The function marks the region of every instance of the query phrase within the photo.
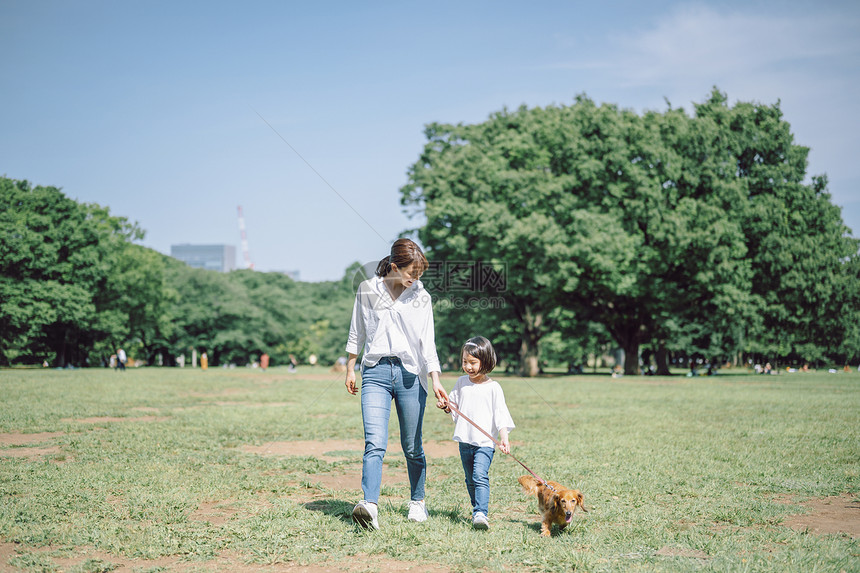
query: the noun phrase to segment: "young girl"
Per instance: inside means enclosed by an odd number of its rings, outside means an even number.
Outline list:
[[[494,442],[465,419],[466,416],[499,441],[503,452],[510,453],[509,431],[516,427],[507,408],[501,386],[486,375],[496,366],[496,354],[489,340],[479,336],[467,340],[461,351],[462,368],[468,374],[460,377],[448,398],[463,415],[462,417],[448,408],[445,412],[451,412],[455,425],[453,439],[459,443],[459,450],[465,474],[465,481],[473,508],[472,527],[483,530],[488,529],[489,481],[488,472],[494,453]]]

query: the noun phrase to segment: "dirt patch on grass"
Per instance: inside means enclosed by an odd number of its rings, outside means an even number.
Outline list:
[[[789,516],[782,522],[794,530],[807,531],[816,534],[842,534],[847,535],[855,539],[860,538],[860,502],[855,495],[849,494],[844,495],[813,499],[800,503],[809,510],[809,513]]]
[[[359,440],[329,440],[325,441],[288,441],[270,442],[257,446],[247,445],[240,447],[240,451],[266,456],[309,456],[331,462],[340,461],[344,458],[356,455],[360,461],[364,445]]]
[[[354,492],[361,489],[361,481],[362,477],[360,468],[358,470],[347,472],[340,474],[316,474],[312,476],[308,476],[301,481],[317,484],[329,490],[348,491]],[[384,486],[404,486],[408,487],[408,476],[405,469],[394,471],[383,471],[381,483]]]
[[[62,455],[62,450],[57,446],[47,446],[43,447],[23,447],[1,450],[0,451],[0,456],[19,458],[26,458],[32,460],[40,458],[44,456],[53,455]]]
[[[666,546],[664,546],[656,552],[656,556],[675,557],[684,557],[700,559],[707,559],[709,558],[708,554],[702,551],[685,548],[681,548]]]
[[[348,469],[344,471],[301,476],[291,476],[290,481],[295,482],[313,484],[329,490],[340,491],[353,491],[360,490],[361,478],[361,463],[364,445],[362,440],[326,440],[315,441],[272,442],[258,446],[247,445],[240,448],[241,451],[266,456],[309,456],[329,462],[349,461]],[[459,456],[458,445],[452,441],[431,441],[424,444],[425,454],[429,460],[446,457]],[[408,487],[408,477],[405,467],[383,471],[382,478],[382,486]],[[402,451],[399,444],[390,442],[385,457],[385,461],[402,459]]]
[[[67,434],[60,432],[43,432],[30,434],[14,433],[8,433],[0,434],[0,456],[19,458],[24,458],[32,461],[48,456],[54,456],[57,463],[71,461],[71,458],[64,455],[60,447],[55,445],[47,445],[27,447],[28,444],[37,444],[49,441]]]
[[[222,525],[241,512],[234,507],[230,501],[212,501],[210,502],[202,502],[195,511],[188,516],[189,520],[207,522],[213,525]]]
[[[0,447],[9,446],[18,446],[48,441],[58,437],[66,435],[64,432],[43,432],[39,433],[32,433],[28,434],[22,433],[0,433]]]
[[[289,441],[271,442],[258,446],[245,445],[240,448],[243,452],[269,456],[309,456],[331,462],[343,460],[350,457],[360,462],[364,448],[364,443],[360,440],[326,440],[322,441]],[[453,441],[429,441],[424,443],[425,454],[428,458],[459,457],[458,445]],[[398,441],[389,441],[386,456],[403,454]]]

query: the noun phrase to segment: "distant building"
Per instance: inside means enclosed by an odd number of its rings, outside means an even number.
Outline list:
[[[223,272],[228,272],[236,269],[236,248],[231,245],[203,245],[181,244],[179,245],[171,245],[171,257],[184,262],[192,267]]]

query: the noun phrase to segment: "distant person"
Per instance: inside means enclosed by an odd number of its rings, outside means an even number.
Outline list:
[[[688,377],[692,376],[694,377],[699,375],[699,372],[696,366],[696,362],[694,360],[690,360],[689,362],[689,366],[690,372],[688,373]]]
[[[334,372],[345,372],[346,368],[347,358],[344,356],[340,356],[335,362],[332,366],[331,371]]]
[[[117,368],[121,371],[125,371],[126,367],[127,357],[126,352],[121,348],[117,348]]]
[[[201,369],[205,371],[208,369],[208,357],[206,352],[203,352],[200,358],[200,361]]]
[[[262,370],[265,371],[269,366],[270,357],[267,353],[263,353],[261,356],[260,361],[260,365]]]
[[[297,361],[296,357],[292,354],[289,354],[289,359],[290,363],[288,367],[288,371],[291,372],[296,372],[297,368]]]
[[[415,522],[425,522],[429,516],[425,503],[426,460],[423,448],[422,428],[429,376],[439,409],[447,406],[447,395],[439,379],[441,369],[436,349],[432,299],[419,279],[430,265],[418,245],[409,239],[399,239],[392,246],[389,254],[379,262],[374,277],[362,282],[357,289],[346,348],[348,354],[345,381],[346,390],[354,396],[358,391],[355,370],[357,356],[362,353],[361,404],[365,443],[361,482],[364,498],[355,505],[352,512],[353,520],[364,528],[378,529],[378,501],[380,494],[384,455],[388,444],[388,425],[393,400],[397,409],[402,450],[405,456],[410,485],[410,500],[408,504],[408,520]]]

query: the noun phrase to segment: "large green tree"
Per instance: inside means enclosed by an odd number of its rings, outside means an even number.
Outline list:
[[[498,112],[479,125],[428,125],[427,142],[401,193],[405,208],[424,215],[427,221],[418,234],[435,259],[485,261],[507,270],[506,310],[493,313],[501,323],[515,317],[521,343],[521,370],[528,375],[536,374],[539,339],[557,326],[549,323],[560,305],[585,327],[589,320],[603,324],[626,353],[625,372],[638,373],[640,345],[648,344],[655,353],[661,374],[668,372],[667,354],[681,340],[694,346],[685,350],[725,356],[773,333],[775,322],[765,314],[779,310],[766,300],[787,296],[786,288],[763,282],[763,255],[757,237],[786,240],[784,248],[793,249],[789,234],[755,233],[754,223],[764,201],[775,202],[787,211],[816,217],[803,228],[819,235],[815,244],[835,248],[828,264],[808,264],[807,285],[822,284],[817,302],[831,301],[827,309],[850,305],[849,284],[839,279],[847,267],[835,261],[856,255],[856,243],[843,238],[838,209],[831,205],[819,179],[805,186],[805,151],[792,144],[789,131],[776,106],[751,106],[776,123],[744,121],[746,106],[729,109],[717,90],[692,118],[679,109],[638,114],[580,96],[573,105]],[[766,170],[752,179],[744,169],[748,157],[760,163],[781,162],[790,164],[779,178],[790,182],[759,197]],[[754,154],[748,148],[752,142],[781,136],[783,154]],[[821,352],[827,342],[782,320],[781,324]],[[834,313],[806,303],[804,325]],[[785,334],[774,334],[784,345]]]
[[[470,259],[502,265],[508,275],[505,297],[519,325],[521,371],[529,376],[538,372],[539,341],[545,333],[557,327],[548,321],[560,305],[576,314],[584,325],[591,320],[602,322],[626,352],[628,373],[638,370],[638,348],[643,340],[663,328],[662,318],[711,296],[717,285],[700,274],[701,269],[721,255],[712,249],[725,241],[728,250],[742,249],[736,224],[714,225],[725,213],[666,184],[670,170],[682,172],[682,157],[665,143],[664,133],[686,132],[689,120],[680,112],[642,117],[609,105],[598,106],[583,96],[574,105],[498,112],[479,125],[432,125],[427,128],[428,145],[410,172],[410,183],[403,188],[403,204],[422,212],[428,218],[419,235],[435,256],[448,260]],[[733,282],[736,276],[727,269],[718,278]],[[712,195],[704,195],[709,202],[719,203]]]
[[[101,302],[106,297],[106,286],[116,258],[127,242],[142,236],[140,229],[124,218],[111,216],[107,209],[93,204],[81,204],[67,197],[56,187],[32,187],[28,182],[0,178],[0,361],[50,361],[61,367],[69,363],[86,364],[96,343],[110,337],[123,321],[118,316],[100,312]]]
[[[796,144],[788,123],[784,118],[779,104],[769,105],[741,102],[730,108],[725,95],[715,90],[708,101],[696,106],[696,119],[717,125],[721,134],[720,146],[734,157],[735,178],[742,188],[742,201],[731,210],[733,217],[742,227],[750,263],[752,303],[756,311],[756,319],[749,322],[745,334],[747,350],[772,356],[811,361],[839,354],[851,354],[843,343],[852,338],[860,305],[858,272],[858,239],[852,238],[828,192],[826,176],[814,176],[807,182],[808,148]]]
[[[555,289],[546,288],[564,279],[570,265],[564,233],[557,221],[548,216],[541,197],[555,195],[557,183],[552,175],[541,168],[545,161],[540,149],[530,143],[528,133],[541,118],[534,114],[522,114],[515,118],[504,112],[492,116],[491,121],[476,125],[429,125],[425,133],[429,140],[419,160],[409,171],[409,182],[402,190],[404,205],[415,207],[427,217],[427,224],[420,229],[419,236],[437,264],[449,265],[457,261],[500,268],[506,275],[506,311],[518,317],[521,367],[532,375],[538,372],[538,342],[546,331],[545,317],[556,305]],[[454,291],[450,286],[451,291],[440,294],[456,294],[466,307],[475,295],[494,295],[494,292]],[[453,272],[446,265],[442,273]],[[511,123],[524,124],[521,130]]]
[[[226,273],[191,268],[177,261],[170,261],[167,270],[168,283],[177,291],[168,313],[173,317],[170,345],[173,355],[188,354],[193,348],[200,352],[206,351],[213,365],[232,363],[243,365],[255,360],[264,352],[270,355],[273,365],[288,364],[291,354],[304,363],[312,353],[324,364],[332,364],[343,351],[348,331],[353,295],[350,279],[304,284],[279,273],[265,273],[243,270]]]
[[[166,268],[170,261],[168,257],[153,250],[127,241],[117,252],[104,289],[96,300],[97,310],[103,321],[113,323],[110,339],[103,352],[109,355],[120,344],[130,349],[139,350],[140,358],[153,365],[170,354],[170,340],[174,330],[173,304],[178,296],[175,288],[169,283]]]

